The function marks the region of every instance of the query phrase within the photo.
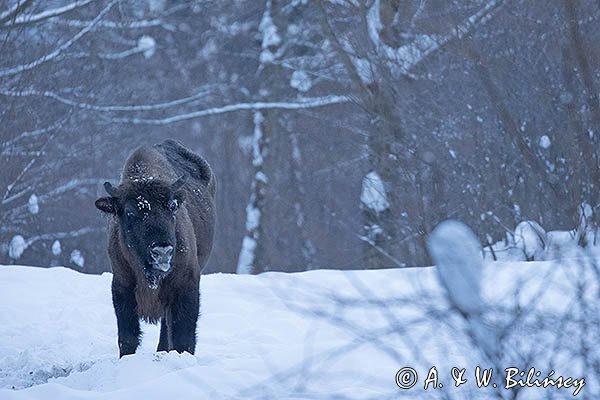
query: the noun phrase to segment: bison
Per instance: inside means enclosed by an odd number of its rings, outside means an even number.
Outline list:
[[[175,351],[194,353],[196,344],[196,326],[199,315],[200,297],[199,289],[200,277],[212,248],[215,219],[215,202],[216,182],[210,166],[205,160],[176,141],[168,140],[153,146],[143,146],[134,151],[125,163],[120,183],[116,188],[106,181],[104,186],[109,196],[96,199],[95,206],[109,216],[108,229],[108,252],[113,271],[112,288],[112,300],[117,320],[119,356],[135,353],[140,341],[141,334],[139,319],[155,324],[160,320],[160,338],[157,351]]]

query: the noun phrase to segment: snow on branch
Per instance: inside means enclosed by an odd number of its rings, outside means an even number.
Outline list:
[[[94,26],[98,28],[117,29],[141,29],[153,27],[161,27],[168,31],[177,31],[177,26],[171,23],[166,23],[162,18],[169,16],[179,11],[189,8],[191,3],[182,4],[176,5],[165,11],[155,18],[149,19],[143,19],[123,22],[102,20]],[[91,21],[72,19],[57,18],[53,23],[61,25],[80,28],[89,25]]]
[[[42,240],[55,240],[67,238],[72,238],[82,236],[94,232],[102,231],[96,228],[87,227],[72,231],[48,233],[39,235],[33,236],[28,239],[24,239],[22,235],[15,235],[12,239],[9,246],[9,257],[13,259],[19,259],[26,249],[36,242]],[[53,252],[55,246],[53,244]]]
[[[85,35],[94,28],[94,27],[110,10],[119,0],[113,0],[85,27],[70,39],[49,53],[33,61],[26,64],[22,64],[8,69],[0,70],[0,78],[15,75],[35,68],[50,61],[54,60]]]
[[[56,196],[64,193],[71,190],[74,190],[82,186],[100,186],[108,179],[88,178],[83,178],[81,179],[73,179],[59,186],[44,194],[38,196],[38,203],[43,203]],[[12,196],[2,200],[1,204],[5,205],[14,200],[18,197],[20,197],[31,190],[31,188],[27,188],[21,193]],[[25,209],[27,206],[26,204],[15,208],[14,211],[18,211],[21,209]]]
[[[95,185],[100,186],[108,179],[88,178],[86,179],[73,179],[55,188],[49,192],[43,195],[39,196],[39,201],[43,202],[54,196],[58,195],[77,188],[82,186],[91,185]]]
[[[262,214],[261,210],[264,194],[262,188],[266,185],[268,180],[263,171],[265,148],[264,150],[265,139],[263,134],[262,125],[264,118],[261,112],[256,110],[253,116],[253,121],[254,127],[252,139],[253,147],[253,157],[252,162],[255,172],[251,186],[251,195],[246,208],[246,234],[243,239],[236,270],[236,274],[250,274],[255,271],[256,251],[258,240],[260,237],[260,229]]]
[[[32,2],[32,0],[26,0],[22,2],[20,1],[19,1],[12,7],[0,13],[0,24],[1,24],[14,18],[24,9],[28,7]]]
[[[2,27],[10,27],[24,24],[33,23],[39,22],[46,19],[58,16],[64,14],[73,10],[84,6],[92,2],[94,0],[80,0],[63,6],[50,9],[41,12],[36,14],[32,14],[19,16],[6,23],[3,24]]]
[[[33,157],[21,171],[17,176],[13,182],[6,186],[6,190],[2,198],[1,203],[3,205],[7,204],[17,199],[26,193],[27,193],[27,189],[18,193],[11,195],[12,190],[19,181],[29,170],[37,160],[37,157]]]
[[[388,45],[383,42],[380,37],[380,32],[383,27],[380,16],[380,0],[376,0],[368,11],[367,20],[368,30],[369,36],[376,49],[381,52],[383,56],[389,60],[391,69],[399,74],[408,74],[410,70],[422,61],[429,55],[454,39],[459,39],[463,37],[477,26],[486,23],[500,7],[504,3],[500,0],[491,0],[477,12],[466,19],[446,34],[440,35],[417,35],[414,41],[408,44],[395,48]]]
[[[0,147],[6,149],[0,155],[6,155],[7,149],[10,149],[10,146],[21,140],[28,138],[36,137],[44,134],[50,132],[54,131],[62,127],[68,118],[63,118],[59,120],[46,127],[30,131],[22,132],[13,138],[0,143]]]
[[[73,179],[41,195],[36,195],[35,205],[39,208],[40,205],[58,197],[57,196],[72,190],[78,190],[85,186],[95,186],[100,187],[106,179],[92,178],[84,179]],[[31,212],[31,204],[27,202],[11,208],[1,217],[6,221],[10,221],[14,222],[23,219],[27,212]],[[20,192],[0,202],[1,205],[5,205],[29,193],[33,190],[32,186],[29,186]],[[6,224],[5,226],[0,226],[0,231],[5,232],[10,232],[15,227],[10,224]]]
[[[141,20],[129,22],[101,21],[96,24],[96,27],[114,29],[141,29],[153,27],[162,27],[170,31],[174,31],[175,27],[170,24],[166,24],[160,19],[149,19],[145,20]],[[68,19],[58,19],[55,24],[80,28],[89,25],[91,21]]]
[[[30,90],[4,90],[0,89],[0,95],[12,97],[23,97],[36,96],[49,98],[66,105],[91,111],[104,112],[124,112],[147,111],[158,110],[180,105],[199,99],[207,95],[210,91],[210,89],[203,90],[191,96],[161,103],[136,105],[106,105],[108,106],[97,105],[81,102],[66,98],[55,92],[50,91]]]
[[[293,102],[258,102],[240,103],[206,109],[159,119],[127,118],[113,118],[112,121],[118,123],[144,124],[153,125],[163,125],[210,115],[214,115],[244,110],[284,109],[290,110],[320,107],[334,104],[347,103],[353,100],[347,96],[331,95],[321,97],[311,98],[307,98]]]

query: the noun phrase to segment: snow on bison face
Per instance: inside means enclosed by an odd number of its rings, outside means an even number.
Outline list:
[[[122,247],[128,251],[131,259],[136,263],[132,268],[141,268],[148,281],[149,288],[156,289],[161,280],[168,275],[172,268],[172,261],[177,244],[176,239],[176,214],[183,200],[183,194],[179,191],[186,181],[186,177],[181,177],[174,183],[170,185],[154,180],[127,183],[116,188],[107,182],[103,185],[110,197],[103,197],[96,200],[95,204],[97,208],[106,213],[114,215],[120,228],[120,238]]]

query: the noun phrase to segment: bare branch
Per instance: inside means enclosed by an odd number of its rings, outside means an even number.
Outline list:
[[[115,118],[111,121],[118,123],[144,124],[151,125],[164,125],[191,119],[202,117],[209,115],[215,115],[244,110],[286,109],[288,110],[321,107],[329,105],[352,102],[351,98],[347,96],[331,95],[329,96],[302,99],[295,102],[256,102],[232,104],[220,107],[216,107],[160,119],[126,118]]]
[[[36,14],[33,14],[18,16],[11,21],[3,24],[0,28],[8,27],[12,27],[20,25],[34,23],[39,22],[43,20],[61,15],[86,5],[94,0],[79,0],[64,6],[46,10]]]
[[[495,14],[503,4],[503,0],[491,0],[475,13],[444,35],[419,35],[415,40],[408,44],[395,48],[387,45],[379,38],[379,26],[381,23],[379,16],[379,1],[375,1],[369,10],[367,18],[369,36],[378,51],[392,63],[392,67],[398,69],[401,74],[408,74],[410,70],[423,61],[428,56],[441,48],[455,39],[460,39],[470,32],[476,27],[488,22]]]
[[[128,112],[157,110],[168,108],[184,104],[201,98],[207,95],[211,91],[208,89],[201,91],[194,95],[183,98],[161,103],[140,105],[109,105],[105,106],[97,105],[81,102],[66,98],[52,91],[26,90],[0,90],[0,95],[15,97],[25,97],[34,96],[51,98],[56,101],[69,106],[92,111],[103,112],[119,112],[128,111]]]
[[[59,195],[69,191],[78,189],[85,186],[96,186],[100,187],[108,178],[82,178],[80,179],[73,179],[53,189],[48,192],[38,196],[38,203],[40,204],[45,203]],[[23,216],[22,212],[26,212],[28,205],[26,204],[21,204],[21,205],[11,208],[5,217],[11,220],[15,220]],[[19,197],[30,192],[30,187],[21,192]],[[3,232],[10,231],[9,226],[4,226],[0,228]],[[4,204],[4,202],[0,203],[0,204]],[[11,196],[16,197],[17,195]]]
[[[31,5],[33,0],[25,0],[24,2],[19,1],[11,8],[1,13],[0,14],[0,24],[15,18],[18,14]]]
[[[41,240],[52,240],[68,238],[77,237],[94,232],[102,231],[100,230],[102,229],[86,227],[77,230],[64,232],[59,232],[49,233],[33,236],[25,241],[25,249],[30,246],[34,243]]]
[[[174,31],[177,29],[176,25],[164,21],[163,18],[190,7],[190,3],[187,3],[174,6],[160,14],[157,18],[149,19],[144,19],[126,22],[110,21],[99,21],[96,25],[97,28],[117,29],[141,29],[153,27],[161,27],[168,31]],[[90,21],[58,18],[52,21],[54,24],[80,28],[89,25]]]
[[[25,194],[31,189],[27,188],[11,196],[11,193],[16,184],[23,178],[39,158],[43,151],[50,141],[54,135],[54,133],[50,135],[50,136],[41,147],[40,150],[39,155],[31,158],[31,159],[12,182],[7,187],[3,197],[2,196],[1,204],[4,205],[9,203],[21,197]]]
[[[26,138],[36,137],[45,133],[51,132],[62,127],[68,118],[63,118],[59,120],[46,127],[30,131],[26,131],[19,134],[17,136],[2,143],[0,143],[0,146],[5,149],[19,141]]]
[[[51,52],[31,62],[0,71],[0,78],[15,75],[30,70],[55,59],[76,42],[93,29],[93,28],[110,10],[119,0],[112,0],[91,22],[91,23],[80,31],[70,39]]]
[[[147,20],[142,20],[127,22],[105,21],[101,21],[95,26],[99,28],[120,29],[141,29],[160,26],[170,31],[174,31],[175,27],[170,24],[166,24],[160,19],[145,19]],[[54,23],[61,25],[73,27],[84,27],[89,25],[90,21],[69,19],[57,19]]]

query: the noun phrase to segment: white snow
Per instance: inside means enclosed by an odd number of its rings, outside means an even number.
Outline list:
[[[558,259],[566,254],[573,253],[577,248],[576,234],[575,229],[571,231],[548,231],[546,234],[547,241],[545,251],[545,255],[544,259],[547,260]]]
[[[372,242],[370,243],[375,243],[376,239],[381,235],[385,233],[384,232],[380,225],[376,224],[371,224],[373,225],[365,226],[366,234],[367,232],[367,238]]]
[[[70,259],[70,261],[77,266],[81,268],[84,267],[85,261],[85,260],[82,254],[79,250],[76,249],[71,252]]]
[[[136,197],[138,210],[143,213],[146,213],[151,211],[151,206],[149,201],[144,197],[140,195],[141,196]]]
[[[150,11],[157,13],[162,12],[163,12],[166,6],[166,0],[149,0],[149,5]]]
[[[257,244],[255,239],[249,236],[245,236],[243,239],[237,266],[236,271],[237,274],[248,274],[252,273],[253,265],[254,263],[256,246]]]
[[[252,205],[253,202],[250,202],[246,208],[246,229],[249,231],[253,231],[258,227],[260,223],[260,219],[261,215],[260,210]]]
[[[442,285],[446,290],[453,304],[466,313],[477,314],[484,308],[480,293],[483,265],[480,244],[471,230],[461,222],[455,221],[444,221],[435,228],[428,241],[428,247],[434,261],[438,266],[437,271]]]
[[[551,145],[552,144],[551,139],[546,135],[544,135],[540,137],[539,142],[540,147],[541,147],[544,149],[548,149]]]
[[[150,36],[146,35],[142,35],[138,40],[137,47],[139,51],[142,51],[145,58],[149,58],[153,56],[155,52],[156,48],[156,44],[155,39]]]
[[[259,166],[263,164],[263,156],[262,151],[260,147],[260,143],[263,135],[262,130],[262,125],[264,118],[260,111],[255,111],[253,114],[253,119],[254,127],[252,140],[253,158],[252,162],[254,166]]]
[[[260,182],[267,184],[268,178],[261,168],[264,162],[262,150],[260,144],[263,135],[261,125],[264,119],[260,111],[255,111],[253,115],[254,129],[252,140],[253,157],[252,162],[253,166],[257,168],[252,184],[251,195],[248,203],[246,207],[246,234],[242,242],[236,270],[238,274],[248,274],[252,273],[255,256],[255,252],[257,244],[256,239],[257,235],[256,231],[260,225],[261,221],[261,210],[255,206],[257,197],[256,192],[257,184]]]
[[[373,72],[373,67],[371,63],[366,59],[358,57],[352,57],[352,61],[355,66],[356,70],[360,77],[363,82],[368,85],[372,84],[375,80]]]
[[[546,231],[535,221],[522,221],[515,229],[515,238],[514,236],[515,245],[518,249],[522,250],[526,257],[531,260],[532,259],[538,260],[542,259],[547,243]]]
[[[27,247],[27,244],[23,236],[19,235],[15,235],[11,240],[9,247],[9,257],[13,259],[19,259]]]
[[[270,13],[271,7],[271,1],[268,0],[259,26],[259,31],[262,35],[262,45],[261,43],[262,50],[260,56],[260,62],[264,64],[273,62],[277,56],[273,53],[273,49],[279,46],[282,40],[278,33],[277,27],[274,23]]]
[[[136,354],[118,360],[116,323],[111,300],[111,274],[88,275],[64,268],[0,267],[0,399],[7,400],[51,399],[250,399],[410,398],[417,399],[462,398],[497,398],[492,389],[477,389],[471,379],[475,365],[487,366],[481,354],[464,335],[465,326],[455,318],[445,318],[449,311],[434,268],[418,268],[357,271],[320,270],[294,274],[272,273],[257,275],[216,274],[203,276],[201,281],[202,315],[199,321],[196,354],[156,353],[158,326],[142,324],[144,335],[142,345]],[[526,306],[528,319],[543,318],[536,328],[519,331],[518,348],[510,351],[532,351],[531,365],[547,374],[551,368],[561,375],[587,378],[582,393],[591,398],[598,398],[598,381],[592,372],[582,372],[579,355],[569,353],[580,341],[563,340],[577,324],[578,313],[568,305],[579,295],[578,281],[589,278],[584,295],[597,304],[597,285],[591,284],[593,274],[582,263],[578,268],[579,280],[570,266],[543,262],[489,263],[481,265],[481,295],[486,304],[501,304],[504,311]],[[409,365],[419,372],[420,383],[411,390],[401,390],[394,384],[396,371]],[[558,398],[571,398],[574,389],[533,388],[520,391],[520,399],[546,399],[551,391]],[[423,379],[431,366],[437,366],[445,389],[423,391]],[[457,388],[450,383],[450,369],[454,366],[468,369],[469,383]],[[556,329],[556,321],[562,321],[561,329]],[[473,248],[463,254],[472,256]],[[506,399],[509,392],[501,390]],[[514,295],[518,283],[520,291]]]
[[[265,173],[261,171],[257,171],[255,175],[255,180],[264,183],[268,183],[268,179]]]
[[[481,293],[483,270],[483,264],[481,247],[474,233],[464,224],[457,221],[449,220],[441,223],[433,231],[428,241],[428,247],[433,259],[437,266],[437,271],[441,284],[445,289],[451,304],[463,313],[473,333],[473,337],[479,346],[489,358],[490,362],[497,363],[498,337],[494,330],[486,321],[486,312],[494,309],[486,304]]]
[[[444,34],[414,35],[412,42],[394,48],[386,44],[380,37],[380,33],[383,29],[383,25],[380,13],[381,9],[381,0],[374,0],[368,10],[366,19],[369,38],[377,50],[387,61],[388,68],[396,76],[409,74],[411,69],[422,61],[432,53],[443,47],[447,43],[456,38],[461,38],[473,29],[480,24],[484,24],[494,13],[494,8],[497,6],[498,0],[490,0],[475,13],[458,24]]]
[[[292,74],[290,82],[290,86],[298,90],[299,91],[304,92],[309,91],[312,86],[312,82],[308,74],[304,71],[300,70],[295,70]]]
[[[60,255],[62,252],[61,244],[59,240],[55,240],[53,243],[51,248],[52,252],[53,255],[56,256]]]
[[[360,199],[362,204],[368,208],[378,213],[385,211],[389,206],[383,183],[378,173],[374,171],[370,171],[363,179],[362,184],[362,189]]]
[[[29,197],[28,204],[28,209],[31,214],[38,214],[39,212],[39,206],[38,197],[34,194],[33,194]]]

